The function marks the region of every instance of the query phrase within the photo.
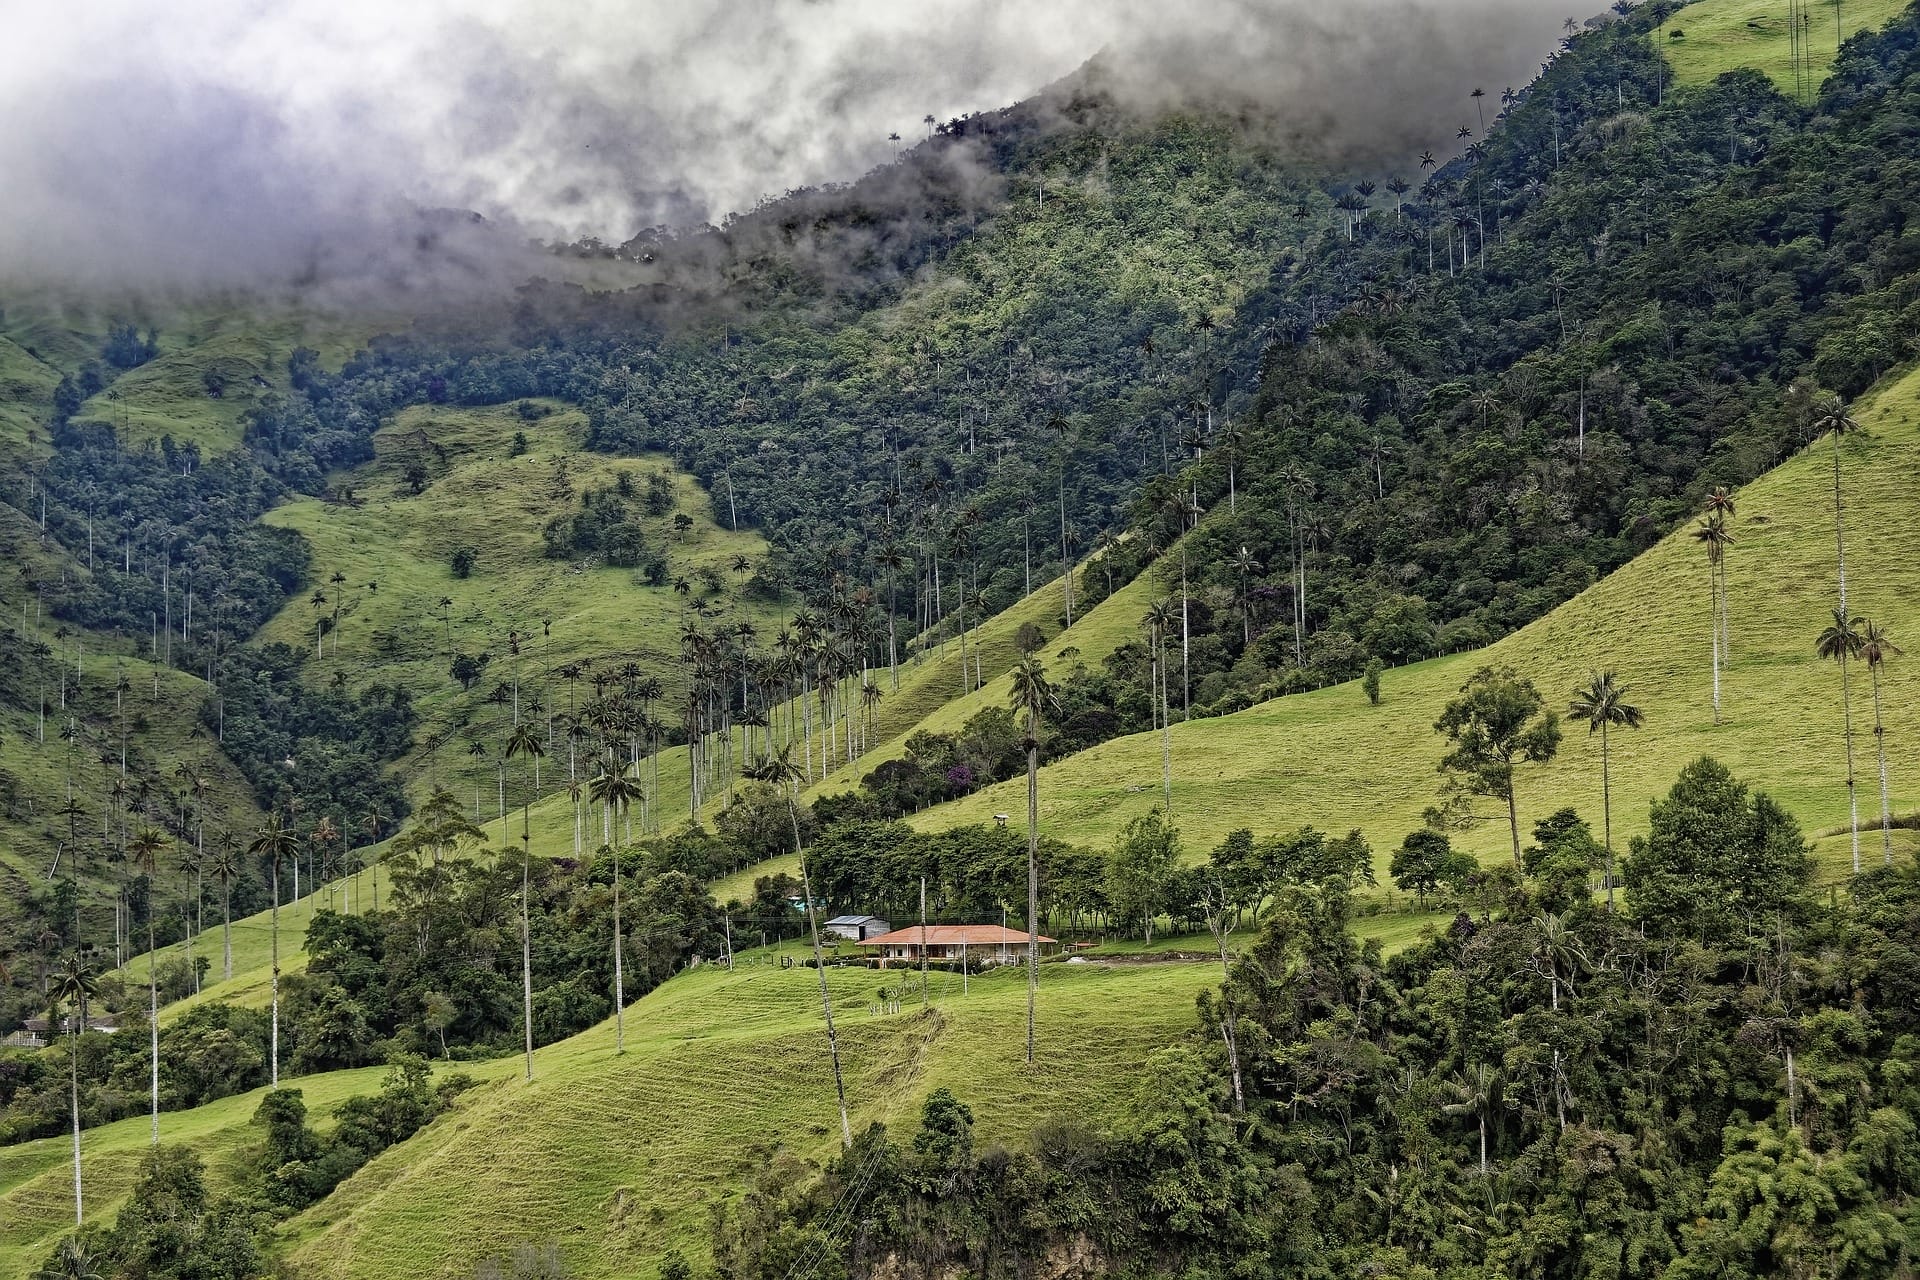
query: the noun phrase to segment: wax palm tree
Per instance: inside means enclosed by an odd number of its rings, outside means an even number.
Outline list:
[[[334,637],[334,652],[337,657],[341,607],[346,593],[345,588],[349,578],[344,572],[336,569],[329,577],[329,582],[334,588],[331,631]]]
[[[1588,724],[1590,734],[1596,730],[1601,734],[1603,797],[1603,825],[1606,854],[1607,900],[1609,910],[1613,910],[1615,873],[1610,821],[1610,756],[1609,729],[1614,726],[1636,729],[1644,724],[1644,714],[1639,708],[1624,701],[1629,686],[1619,683],[1613,671],[1591,674],[1588,684],[1575,688],[1569,707],[1569,715]]]
[[[1496,1101],[1498,1089],[1496,1073],[1483,1063],[1462,1072],[1448,1085],[1456,1101],[1442,1105],[1443,1113],[1475,1116],[1479,1132],[1479,1165],[1482,1179],[1488,1176],[1487,1133],[1488,1115]]]
[[[168,836],[157,828],[145,827],[138,831],[128,843],[127,850],[129,856],[147,880],[146,905],[148,948],[150,1060],[150,1092],[151,1144],[158,1144],[159,1082],[157,1004],[157,977],[154,936],[154,920],[156,901],[155,883],[160,857],[169,842]]]
[[[894,542],[888,541],[872,554],[872,563],[886,575],[888,600],[888,653],[890,678],[895,693],[899,688],[896,627],[898,574],[906,569],[909,561],[904,551]]]
[[[1723,511],[1714,510],[1702,517],[1692,536],[1707,548],[1710,574],[1710,609],[1712,620],[1712,699],[1714,722],[1719,724],[1721,712],[1721,672],[1724,655],[1723,646],[1723,585],[1725,552],[1735,539],[1728,529]]]
[[[312,898],[317,896],[319,883],[325,877],[315,874],[314,859],[317,854],[322,860],[322,869],[326,866],[327,850],[341,835],[340,830],[333,821],[331,815],[322,815],[311,832],[309,843],[309,890],[308,913],[310,916],[313,908]],[[332,899],[332,888],[329,880],[329,906]]]
[[[530,900],[530,806],[533,792],[530,788],[523,803],[521,925],[523,972],[523,1014],[525,1049],[525,1073],[528,1080],[532,1078],[533,1035],[531,1009]],[[545,749],[531,721],[524,721],[510,734],[505,751],[508,760],[520,755],[528,758],[536,770]]]
[[[1163,786],[1167,813],[1171,813],[1170,721],[1167,663],[1165,653],[1166,639],[1180,618],[1170,599],[1160,599],[1151,604],[1142,618],[1149,634],[1150,656],[1150,683],[1158,683],[1159,725],[1161,732],[1163,764]],[[1150,703],[1155,692],[1150,689]]]
[[[326,616],[320,612],[328,602],[328,595],[317,587],[311,594],[308,601],[315,611],[316,657],[321,657],[321,647],[324,636],[323,624]]]
[[[613,844],[613,834],[617,818],[643,797],[638,777],[627,770],[615,772],[603,767],[589,782],[589,798],[602,806],[604,844],[612,859],[614,980],[616,1032],[616,1054],[624,1054],[624,947],[621,917],[621,862],[618,849]]]
[[[1071,627],[1073,618],[1072,561],[1067,519],[1065,479],[1072,441],[1072,425],[1063,417],[1055,414],[1047,424],[1056,434],[1060,447],[1058,475],[1059,504],[1066,626]]]
[[[791,761],[789,742],[777,752],[770,752],[748,771],[751,777],[777,787],[786,795],[797,855],[799,859],[814,961],[817,972],[845,1149],[852,1148],[852,1136],[827,980],[819,934],[816,903],[811,888],[809,867],[805,856],[797,814],[797,791],[803,772]]]
[[[1735,541],[1730,533],[1724,538],[1718,569],[1718,625],[1719,643],[1722,665],[1730,668],[1731,658],[1730,631],[1730,600],[1725,551]],[[1723,525],[1730,525],[1737,513],[1736,501],[1732,493],[1723,486],[1717,486],[1709,492],[1703,504],[1703,514],[1709,518],[1718,517]]]
[[[1871,678],[1874,715],[1874,732],[1878,762],[1884,864],[1892,866],[1891,823],[1887,760],[1884,738],[1880,682],[1882,664],[1903,652],[1892,641],[1886,628],[1877,622],[1864,617],[1859,620],[1861,639],[1860,656],[1868,665]]]
[[[1816,433],[1829,435],[1832,441],[1833,485],[1839,603],[1839,612],[1844,615],[1847,610],[1846,569],[1844,555],[1843,491],[1841,465],[1843,436],[1864,434],[1864,428],[1851,416],[1847,402],[1837,395],[1826,395],[1813,402],[1813,428]]]
[[[223,979],[231,981],[233,974],[231,919],[231,882],[241,871],[236,841],[231,832],[222,830],[216,838],[216,851],[209,864],[209,869],[218,880],[221,888],[222,922]]]
[[[1240,578],[1241,588],[1241,610],[1243,618],[1243,647],[1251,644],[1250,578],[1252,574],[1261,570],[1262,566],[1246,546],[1241,545],[1231,565]]]
[[[378,848],[383,817],[377,807],[370,807],[362,819],[367,829],[369,842],[363,862],[370,873],[369,877],[372,897],[371,910],[377,914],[379,910],[378,897],[380,878],[380,866],[384,859]]]
[[[1534,918],[1533,925],[1537,941],[1532,958],[1550,980],[1550,1008],[1557,1013],[1560,1006],[1560,993],[1563,986],[1572,991],[1571,974],[1588,960],[1577,933],[1555,913],[1548,912]],[[1561,1052],[1557,1045],[1553,1051],[1553,1083],[1557,1116],[1561,1132],[1565,1131],[1565,1091]]]
[[[1386,183],[1386,189],[1395,197],[1396,211],[1396,221],[1400,218],[1405,195],[1412,189],[1410,184],[1402,177],[1396,176]]]
[[[98,989],[97,973],[76,953],[69,956],[55,972],[48,990],[50,1035],[59,1022],[58,1009],[63,1004],[69,1008],[70,1105],[76,1225],[83,1222],[82,1168],[78,1082],[78,1037],[85,1029],[85,1011]]]
[[[584,815],[583,802],[586,796],[586,783],[576,778],[568,783],[566,791],[573,812],[573,852],[575,859],[579,858],[582,852],[583,840]]]
[[[278,941],[279,875],[281,863],[286,858],[299,856],[300,839],[292,829],[282,824],[277,814],[269,814],[248,845],[248,854],[266,859],[271,866],[271,888],[270,933],[271,939],[270,984],[271,1021],[270,1036],[270,1086],[278,1088],[279,1012],[279,978],[280,974]]]
[[[1223,424],[1215,440],[1216,451],[1225,459],[1229,484],[1229,515],[1237,514],[1237,481],[1238,465],[1247,445],[1247,432],[1237,421],[1229,420]]]
[[[1028,998],[1026,1036],[1026,1060],[1030,1065],[1034,1059],[1035,1012],[1037,1000],[1038,952],[1038,826],[1037,811],[1038,735],[1041,718],[1046,708],[1058,702],[1040,661],[1030,654],[1021,659],[1011,674],[1010,706],[1026,718],[1025,750],[1027,758],[1028,892]]]
[[[1841,670],[1843,695],[1843,728],[1846,757],[1846,783],[1849,796],[1852,869],[1856,876],[1860,870],[1859,827],[1851,723],[1849,662],[1862,654],[1863,639],[1856,622],[1848,617],[1843,606],[1833,611],[1833,622],[1820,633],[1816,641],[1816,652],[1819,657],[1838,661]]]

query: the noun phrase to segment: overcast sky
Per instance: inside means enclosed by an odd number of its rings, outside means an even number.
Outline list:
[[[182,4],[103,0],[69,4],[0,0],[0,275],[26,274],[221,281],[286,271],[299,258],[385,234],[413,206],[469,208],[550,237],[624,239],[646,224],[713,219],[798,184],[850,179],[892,155],[887,133],[922,136],[921,118],[997,108],[1030,94],[1104,50],[1143,102],[1223,95],[1257,98],[1303,130],[1369,158],[1445,143],[1473,116],[1468,89],[1521,84],[1535,72],[1569,13],[1553,0],[634,0],[556,5],[520,0],[192,0]]]

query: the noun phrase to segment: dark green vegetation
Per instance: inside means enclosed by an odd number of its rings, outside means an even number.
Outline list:
[[[729,1280],[772,1280],[799,1266],[824,1275],[870,1275],[898,1267],[1008,1277],[1066,1258],[1075,1270],[1218,1276],[1905,1276],[1920,1248],[1920,964],[1920,877],[1913,868],[1868,873],[1839,904],[1812,897],[1805,841],[1778,807],[1706,759],[1686,768],[1625,863],[1631,908],[1611,915],[1588,892],[1598,844],[1571,814],[1541,825],[1527,867],[1489,875],[1478,891],[1482,908],[1389,960],[1353,937],[1349,880],[1336,873],[1283,887],[1222,987],[1202,994],[1196,1032],[1154,1057],[1123,1120],[1101,1128],[1060,1116],[1017,1148],[973,1143],[964,1093],[934,1092],[905,1143],[875,1125],[818,1178],[775,1163],[714,1227],[714,1269]]]

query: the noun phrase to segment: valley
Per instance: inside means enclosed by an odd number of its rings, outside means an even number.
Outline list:
[[[1250,100],[1142,104],[1123,61],[1099,56],[1020,104],[925,122],[857,180],[792,190],[715,222],[515,249],[553,269],[502,289],[237,292],[60,286],[0,271],[0,629],[0,1133],[0,1277],[885,1280],[904,1275],[1906,1277],[1920,1259],[1920,667],[1920,538],[1910,517],[1920,461],[1920,251],[1906,211],[1920,195],[1920,9],[1887,1],[1646,0],[1568,24],[1528,85],[1474,89],[1384,160],[1305,144]],[[869,937],[928,923],[979,932],[973,962],[879,967]]]

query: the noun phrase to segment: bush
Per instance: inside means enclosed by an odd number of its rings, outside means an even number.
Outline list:
[[[453,550],[450,557],[450,566],[455,579],[466,579],[470,577],[477,559],[477,551],[469,545],[462,545]]]

